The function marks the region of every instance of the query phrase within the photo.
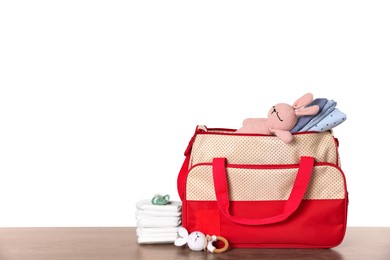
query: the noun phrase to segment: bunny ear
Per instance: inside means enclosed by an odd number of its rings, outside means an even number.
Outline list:
[[[313,101],[313,95],[310,93],[308,93],[304,95],[300,98],[294,102],[293,107],[293,108],[298,109],[296,108],[300,108],[306,105],[307,105]]]
[[[309,115],[315,115],[317,114],[319,110],[319,106],[317,105],[313,105],[315,106],[306,107],[301,109],[295,110],[295,114],[298,116]]]
[[[187,242],[187,238],[180,237],[178,238],[174,241],[174,245],[177,246],[182,246],[186,244]]]
[[[180,227],[178,230],[178,232],[179,238],[176,239],[174,243],[175,246],[182,246],[186,244],[187,242],[188,236],[188,232],[184,227]]]
[[[178,230],[178,232],[179,236],[185,238],[185,240],[188,236],[188,232],[184,227],[180,227]]]

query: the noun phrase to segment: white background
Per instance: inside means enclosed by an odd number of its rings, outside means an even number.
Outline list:
[[[212,127],[238,128],[245,117],[264,117],[273,103],[290,103],[308,91],[316,96],[337,100],[339,109],[347,114],[348,120],[334,130],[340,141],[340,152],[350,194],[349,226],[390,226],[389,200],[390,194],[388,96],[384,93],[390,87],[390,4],[384,1],[212,1],[5,1],[0,3],[0,226],[134,226],[135,201],[151,197],[156,193],[168,193],[177,200],[176,179],[184,157],[183,153],[197,123]]]

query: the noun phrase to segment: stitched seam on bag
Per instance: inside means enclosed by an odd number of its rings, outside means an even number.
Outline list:
[[[325,132],[321,133],[300,135],[295,136],[294,141],[291,145],[287,145],[280,141],[277,137],[271,136],[266,137],[262,136],[241,136],[229,134],[227,135],[218,134],[212,135],[204,133],[199,133],[192,147],[191,161],[190,165],[194,165],[198,163],[208,162],[212,162],[213,158],[220,157],[226,157],[229,163],[244,164],[248,164],[255,162],[258,164],[285,164],[298,163],[300,155],[311,156],[315,157],[317,161],[326,161],[332,163],[337,164],[338,158],[337,147],[335,147],[334,138],[331,133]]]
[[[273,169],[263,169],[239,168],[227,167],[229,191],[230,200],[286,200],[291,192],[292,186],[296,176],[297,168]],[[337,166],[326,163],[324,164],[319,163],[314,168],[314,172],[311,179],[306,193],[304,199],[342,199],[346,197],[345,184],[345,179],[342,172]],[[187,178],[186,196],[187,200],[215,200],[215,193],[213,184],[212,169],[212,165],[199,165],[192,168]]]

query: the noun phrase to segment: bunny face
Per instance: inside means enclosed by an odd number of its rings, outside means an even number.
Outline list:
[[[194,232],[193,232],[189,235],[187,243],[190,249],[196,251],[200,251],[204,250],[206,243],[206,239],[205,235],[202,232],[196,231]]]
[[[280,103],[276,105],[275,105],[269,110],[268,115],[268,121],[269,127],[276,129],[283,130],[287,131],[293,128],[297,122],[297,117],[295,111],[295,109],[290,105],[284,103]]]

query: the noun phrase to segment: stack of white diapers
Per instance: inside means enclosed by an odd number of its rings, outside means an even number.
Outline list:
[[[173,243],[177,239],[178,235],[177,231],[181,223],[181,202],[172,201],[165,205],[153,205],[150,200],[143,200],[136,203],[137,211],[136,209],[137,228],[136,230],[138,238],[138,243],[141,244],[168,243]]]

